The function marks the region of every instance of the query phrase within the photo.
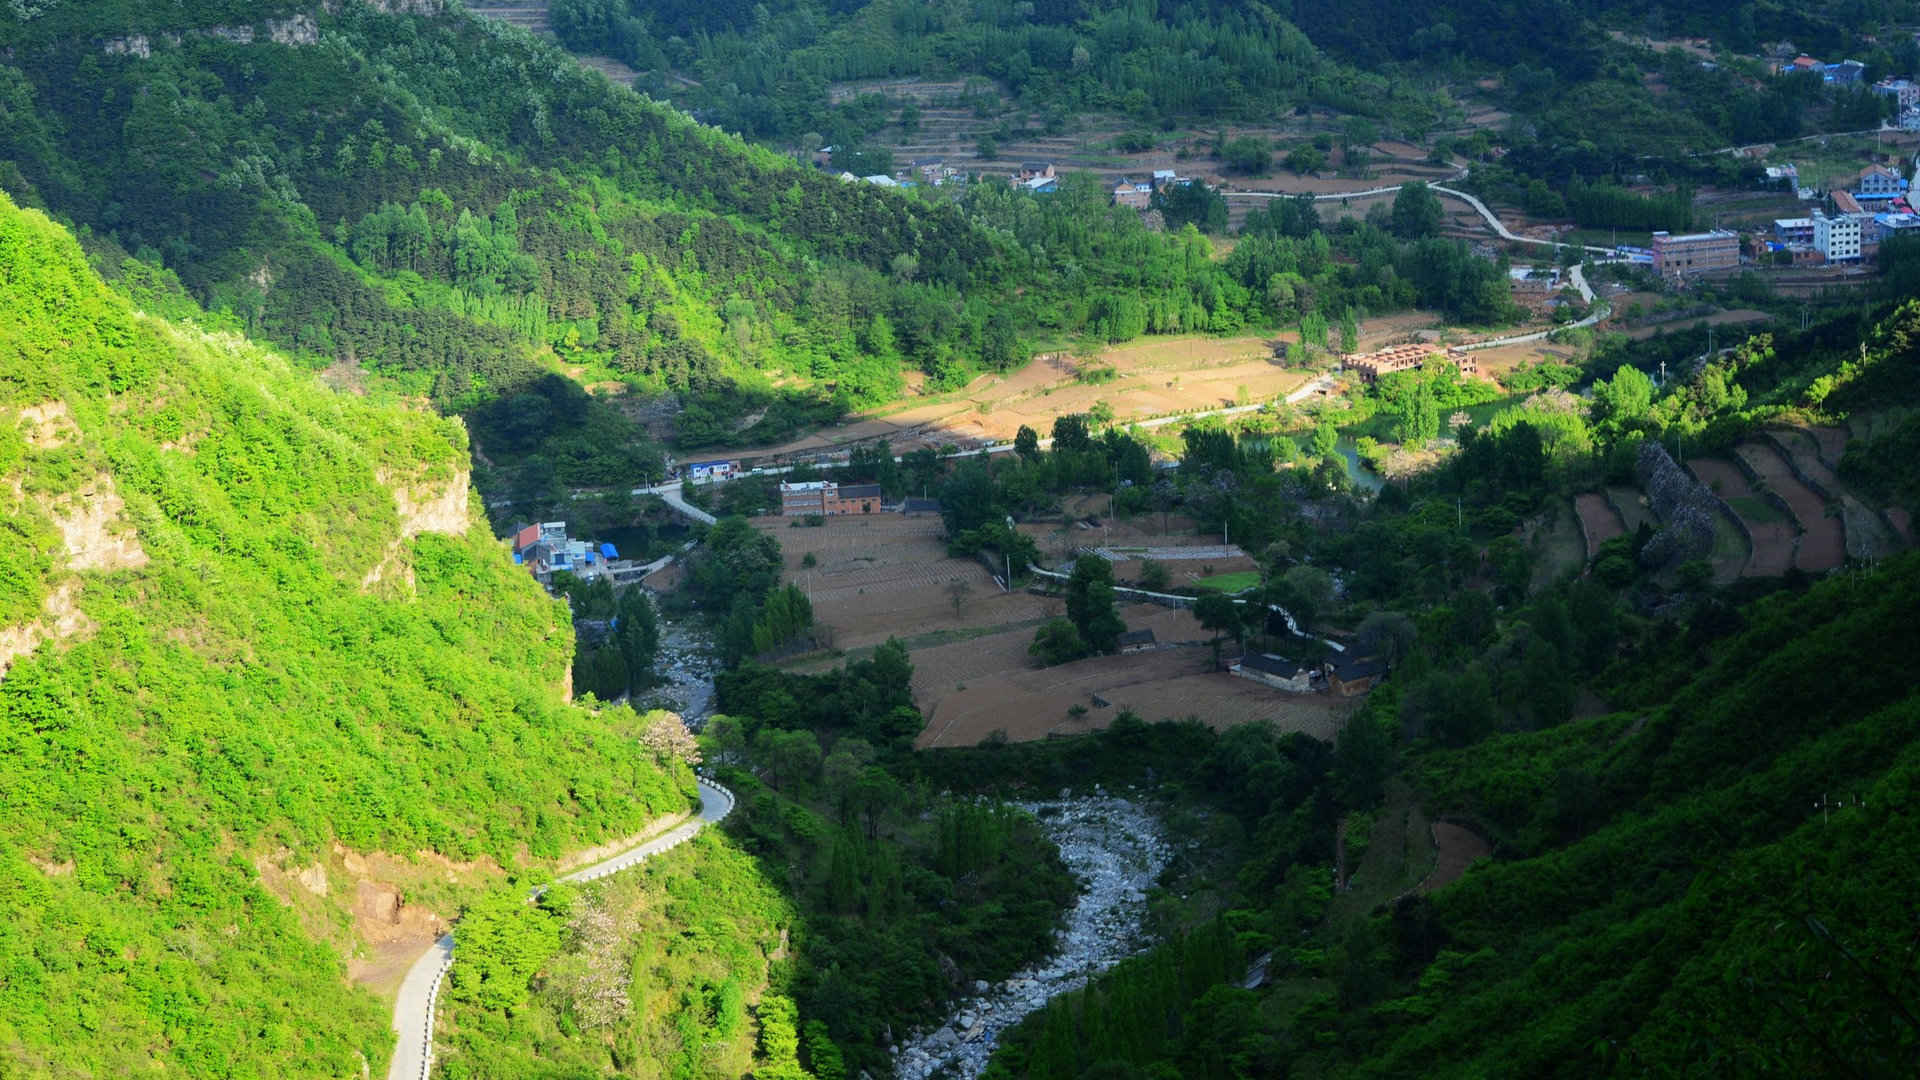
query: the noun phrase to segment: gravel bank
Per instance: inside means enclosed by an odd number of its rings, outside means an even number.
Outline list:
[[[1064,862],[1086,887],[1056,936],[1057,954],[995,986],[977,981],[975,996],[962,1002],[947,1020],[930,1031],[919,1032],[894,1049],[895,1073],[902,1080],[925,1080],[937,1073],[971,1080],[983,1071],[997,1044],[999,1034],[1058,994],[1079,988],[1093,976],[1149,945],[1140,931],[1147,893],[1167,865],[1170,852],[1155,817],[1126,798],[1099,795],[1019,804],[1038,817],[1060,849]]]

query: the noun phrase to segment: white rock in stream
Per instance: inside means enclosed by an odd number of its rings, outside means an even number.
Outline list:
[[[1056,995],[1082,987],[1090,978],[1147,946],[1140,928],[1147,893],[1166,866],[1170,852],[1152,815],[1126,799],[1100,795],[1018,804],[1036,815],[1059,848],[1064,862],[1086,887],[1056,936],[1057,954],[960,1004],[947,1020],[904,1041],[894,1052],[895,1075],[903,1080],[924,1080],[942,1069],[963,1080],[971,1080],[984,1070],[1003,1031]]]

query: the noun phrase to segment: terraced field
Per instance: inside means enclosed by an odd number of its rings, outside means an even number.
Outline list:
[[[1770,443],[1749,441],[1736,446],[1735,454],[1766,489],[1786,503],[1802,533],[1795,555],[1794,565],[1803,572],[1818,573],[1840,566],[1846,558],[1846,539],[1840,518],[1828,515],[1828,501],[1801,481]]]
[[[1752,550],[1742,576],[1753,577],[1778,576],[1785,573],[1794,563],[1796,535],[1793,525],[1776,512],[1768,521],[1757,507],[1766,505],[1737,464],[1721,459],[1698,458],[1685,463],[1696,479],[1705,484],[1739,513],[1751,539]]]
[[[1575,497],[1576,510],[1582,526],[1588,559],[1592,559],[1596,554],[1600,545],[1626,531],[1624,523],[1603,494],[1590,492],[1580,494]]]

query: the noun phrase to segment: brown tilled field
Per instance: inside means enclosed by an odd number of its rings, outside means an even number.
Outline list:
[[[1476,833],[1462,826],[1448,822],[1435,822],[1431,828],[1437,852],[1434,868],[1419,886],[1419,892],[1429,893],[1439,890],[1459,879],[1473,862],[1490,856],[1492,852],[1488,842]]]
[[[1827,515],[1825,501],[1802,482],[1770,444],[1748,441],[1735,446],[1735,452],[1774,494],[1786,502],[1803,531],[1795,557],[1795,566],[1806,573],[1824,572],[1840,565],[1846,558],[1846,543],[1841,519]]]
[[[941,518],[932,515],[905,517],[894,513],[829,518],[820,527],[789,527],[793,519],[774,517],[755,518],[753,524],[778,539],[785,555],[785,576],[810,594],[817,624],[824,628],[834,646],[847,651],[877,644],[892,636],[904,639],[935,632],[972,630],[1034,620],[1046,614],[1045,599],[1024,592],[1004,592],[978,561],[947,557]],[[956,582],[966,585],[956,614],[950,585]],[[816,557],[814,568],[801,565],[808,553]]]
[[[1130,710],[1150,721],[1196,717],[1217,729],[1261,719],[1331,741],[1355,702],[1325,695],[1290,695],[1212,669],[1211,652],[1203,643],[1208,635],[1184,612],[1144,605],[1122,609],[1130,628],[1153,627],[1164,647],[1152,652],[1096,658],[1049,668],[1034,668],[1026,652],[1033,635],[1031,628],[915,652],[915,698],[929,722],[915,746],[971,746],[999,731],[1016,742],[1103,729],[1120,710]],[[1167,647],[1166,642],[1188,639],[1196,644]],[[1080,717],[1069,713],[1076,704],[1087,709]]]
[[[790,527],[788,518],[766,517],[753,522],[782,544],[786,577],[809,592],[822,633],[839,650],[863,650],[895,636],[907,644],[915,670],[912,693],[930,722],[918,745],[973,745],[998,730],[1019,741],[1105,726],[1119,710],[1129,708],[1148,720],[1197,716],[1215,727],[1266,719],[1330,740],[1353,703],[1340,699],[1285,694],[1211,670],[1210,636],[1188,612],[1151,605],[1126,605],[1121,612],[1130,629],[1152,629],[1161,647],[1157,651],[1089,660],[1048,669],[1035,669],[1027,651],[1040,621],[1065,614],[1062,600],[1022,592],[1002,592],[979,562],[947,558],[939,518],[887,515],[829,518],[821,527]],[[1251,567],[1252,559],[1238,558],[1211,562],[1217,572]],[[955,581],[966,583],[957,614],[948,585]],[[1068,716],[1075,704],[1088,706],[1085,717]],[[806,661],[798,669],[814,670],[826,661]],[[817,565],[801,565],[809,553]],[[1097,707],[1096,694],[1111,704]]]
[[[884,437],[897,454],[922,446],[973,445],[1010,442],[1023,424],[1047,436],[1057,415],[1088,412],[1097,401],[1105,401],[1122,421],[1194,409],[1217,408],[1274,398],[1301,385],[1310,373],[1284,367],[1273,357],[1276,346],[1296,335],[1250,335],[1230,338],[1160,337],[1108,348],[1085,358],[1062,354],[1043,355],[1007,375],[982,375],[963,389],[928,402],[863,417],[776,446],[701,452],[704,458],[767,458],[817,454]],[[1408,316],[1364,322],[1361,335],[1396,333]],[[1115,377],[1100,384],[1079,381],[1081,371],[1112,367]]]
[[[1743,576],[1752,577],[1776,576],[1785,573],[1794,561],[1795,531],[1790,523],[1778,520],[1763,520],[1742,513],[1741,519],[1752,539],[1752,551]],[[1724,501],[1755,499],[1759,498],[1748,483],[1744,473],[1730,461],[1703,458],[1686,461],[1687,467],[1699,481],[1706,484]]]
[[[1576,510],[1582,525],[1588,558],[1593,559],[1602,543],[1621,534],[1626,530],[1622,520],[1609,503],[1605,495],[1598,493],[1582,493],[1575,497]]]

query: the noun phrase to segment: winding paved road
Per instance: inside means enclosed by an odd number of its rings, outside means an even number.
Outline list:
[[[401,985],[395,1005],[393,1025],[398,1043],[387,1074],[389,1080],[426,1080],[431,1074],[433,1055],[432,1039],[438,992],[453,961],[454,933],[445,934],[410,968]],[[617,873],[685,842],[706,827],[725,818],[734,808],[734,796],[724,788],[700,779],[701,806],[698,816],[653,840],[557,879],[566,882],[588,882]],[[545,893],[545,886],[533,891],[530,901]]]

